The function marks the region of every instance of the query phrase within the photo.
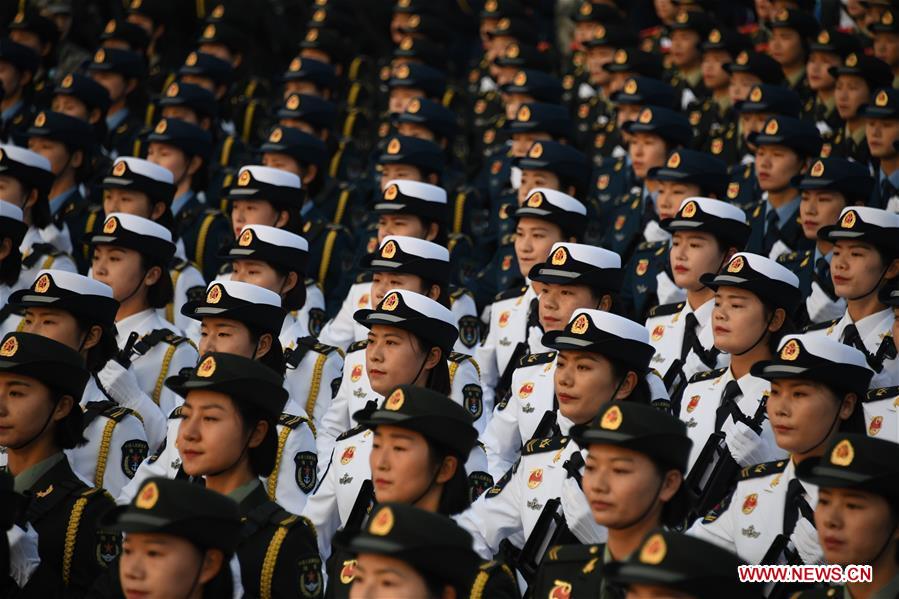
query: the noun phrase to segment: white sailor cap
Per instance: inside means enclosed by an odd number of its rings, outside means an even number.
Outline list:
[[[662,228],[670,232],[679,231],[697,231],[709,233],[722,240],[734,247],[743,248],[748,240],[750,228],[746,221],[745,213],[739,208],[726,202],[712,198],[700,197],[690,197],[683,200],[677,212],[673,218],[664,220],[661,224]]]
[[[135,215],[123,213],[113,213],[108,215],[100,232],[92,236],[91,241],[92,245],[112,245],[134,250],[163,264],[167,264],[174,254],[175,248],[170,230],[151,220]]]
[[[432,221],[444,222],[447,218],[447,192],[441,187],[423,182],[396,179],[388,181],[380,198],[376,199],[372,209],[376,214],[411,214]]]
[[[112,289],[109,285],[83,275],[67,271],[52,269],[42,269],[36,276],[29,288],[16,291],[9,296],[9,305],[20,311],[30,307],[61,309],[89,322],[98,324],[104,327],[111,327],[114,323],[119,304],[114,298]]]
[[[274,204],[291,207],[300,207],[306,197],[302,187],[301,179],[296,175],[281,169],[258,165],[248,165],[240,168],[237,176],[227,193],[227,200],[266,200]]]
[[[231,319],[247,324],[260,331],[269,332],[279,332],[283,323],[286,311],[282,306],[282,300],[279,294],[254,284],[230,280],[223,280],[210,283],[203,298],[187,302],[181,308],[182,314],[196,320],[201,320],[206,317],[214,317]]]
[[[13,145],[0,145],[0,151],[4,161],[12,161],[28,167],[39,169],[52,174],[52,166],[48,159],[38,153],[25,148]]]
[[[577,237],[582,236],[586,228],[586,207],[582,202],[566,193],[557,190],[546,188],[534,188],[530,193],[524,203],[516,209],[515,214],[516,218],[531,217],[551,222],[559,226],[566,233],[571,233]]]
[[[567,242],[555,242],[546,261],[533,266],[529,274],[531,280],[550,284],[573,285],[584,285],[598,291],[605,290],[615,292],[619,290],[621,285],[621,257],[616,253],[606,249],[591,245]]]
[[[387,236],[382,241],[378,250],[361,258],[360,267],[370,272],[395,272],[416,275],[426,280],[435,282],[444,287],[448,284],[450,276],[449,251],[444,247],[433,242],[417,238],[404,236]]]
[[[308,242],[304,237],[280,228],[264,225],[253,224],[245,226],[235,243],[219,255],[228,260],[257,260],[282,267],[289,271],[305,274],[308,257]]]
[[[458,332],[452,312],[446,307],[424,295],[407,290],[394,289],[387,292],[375,309],[357,310],[354,315],[355,320],[368,328],[378,324],[397,327],[408,330],[423,339],[431,342],[442,349],[448,355],[456,341]]]
[[[649,370],[650,361],[655,352],[653,347],[649,342],[649,332],[645,327],[627,318],[609,312],[593,309],[576,309],[564,330],[545,333],[542,341],[545,346],[558,350],[571,350],[592,352],[601,354],[616,362],[622,362],[639,373],[643,373]]]
[[[163,202],[169,205],[173,199],[176,190],[172,172],[162,166],[144,159],[132,157],[119,157],[102,181],[101,188],[106,189],[126,189],[146,193],[152,202]]]
[[[780,342],[777,354],[770,360],[756,362],[750,370],[753,375],[767,380],[788,379],[801,379],[821,382],[835,389],[865,393],[874,374],[867,362],[865,355],[859,350],[822,335],[808,333],[797,335],[787,335]]]
[[[715,290],[722,286],[736,287],[746,289],[759,296],[762,301],[769,306],[782,307],[789,313],[796,309],[802,298],[799,286],[799,279],[794,273],[782,265],[764,256],[746,252],[739,252],[732,257],[720,273],[706,273],[699,278],[703,284]]]
[[[818,238],[834,242],[845,240],[856,240],[868,243],[880,249],[887,250],[893,256],[899,255],[899,214],[890,211],[872,207],[862,206],[852,206],[842,209],[840,218],[836,224],[819,228]]]

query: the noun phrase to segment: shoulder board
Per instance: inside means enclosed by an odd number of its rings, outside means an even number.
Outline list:
[[[372,282],[373,278],[373,274],[367,271],[357,275],[355,279],[355,283],[368,283]]]
[[[290,429],[295,429],[300,426],[303,422],[309,422],[307,418],[302,417],[291,414],[286,413],[282,413],[279,418],[278,424],[286,427]]]
[[[639,36],[641,39],[657,35],[660,35],[663,31],[663,26],[655,26],[649,28],[643,29],[639,32]]]
[[[366,429],[362,426],[358,425],[340,434],[335,440],[340,441],[353,436]]]
[[[883,387],[869,390],[865,399],[862,400],[863,402],[878,401],[899,396],[899,386],[894,386],[892,387]]]
[[[472,294],[467,288],[463,287],[451,287],[450,294],[450,299],[454,301],[457,300],[467,294],[472,296]]]
[[[649,313],[649,317],[663,316],[675,314],[684,308],[686,302],[680,302],[676,303],[670,303],[657,306],[651,309]]]
[[[552,437],[539,439],[532,439],[525,444],[522,449],[522,456],[548,452],[560,449],[566,446],[569,441],[569,437],[561,437],[556,436]]]
[[[807,257],[811,254],[811,250],[803,252],[791,252],[783,254],[777,257],[776,261],[781,264],[786,264],[798,261],[803,259]]]
[[[494,301],[500,301],[515,298],[520,296],[524,294],[527,290],[527,286],[522,286],[522,287],[510,289],[500,293],[495,296]]]
[[[716,378],[726,373],[727,367],[723,368],[696,373],[692,376],[689,381],[690,383]]]
[[[803,333],[804,332],[827,329],[832,326],[836,325],[839,319],[827,321],[820,323],[813,323],[807,326],[803,329]]]
[[[469,355],[464,353],[458,352],[451,352],[447,359],[452,362],[461,363],[465,362],[467,360],[473,357]]]
[[[600,544],[590,545],[571,544],[569,545],[557,545],[550,548],[546,551],[546,559],[551,562],[582,562],[587,561],[596,557],[602,558],[604,551],[604,545]]]
[[[116,422],[120,422],[129,415],[133,415],[136,413],[132,410],[118,405],[110,405],[101,412],[101,415],[106,417]]]
[[[668,241],[662,240],[663,241],[649,242],[643,242],[638,245],[637,251],[654,251],[661,247],[667,247]]]
[[[190,266],[190,262],[186,261],[178,261],[172,268],[172,270],[174,270],[178,272],[182,272]]]
[[[525,367],[535,365],[550,363],[555,359],[557,352],[553,351],[547,352],[532,354],[520,357],[518,367]]]
[[[111,496],[106,490],[101,487],[93,487],[85,489],[79,496],[89,499],[87,500],[93,500],[108,499],[114,503],[114,500]]]
[[[754,478],[757,478],[784,471],[789,460],[785,459],[776,461],[768,462],[755,465],[744,468],[740,471],[740,480],[746,480]]]
[[[170,413],[168,418],[171,419],[176,419],[181,418],[183,414],[182,415],[183,409],[182,411],[183,406],[178,406]]]
[[[358,341],[351,344],[347,349],[347,354],[361,350],[366,348],[368,341],[363,339],[362,341]]]
[[[315,342],[310,348],[311,350],[321,354],[325,354],[326,355],[338,350],[337,346],[333,346],[317,342]]]

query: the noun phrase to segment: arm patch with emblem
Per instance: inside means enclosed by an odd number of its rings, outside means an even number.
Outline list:
[[[317,471],[317,455],[313,452],[299,452],[294,456],[295,468],[295,477],[297,485],[304,493],[308,494],[312,492],[316,485],[317,479],[316,475]]]

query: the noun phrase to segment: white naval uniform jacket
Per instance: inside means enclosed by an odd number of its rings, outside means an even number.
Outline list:
[[[676,304],[659,305],[651,310],[645,324],[650,333],[650,343],[657,349],[650,366],[665,377],[675,360],[679,360],[684,342],[686,316],[691,313],[695,314],[698,324],[696,331],[698,339],[705,350],[711,350],[714,345],[711,317],[714,306],[714,300],[710,299],[694,311],[687,301]],[[718,353],[715,365],[705,365],[694,352],[690,349],[682,366],[683,375],[687,381],[698,372],[708,370],[710,366],[721,368],[729,365],[729,355]]]
[[[899,405],[899,387],[883,387],[870,390],[862,401],[862,407],[865,420],[866,432],[868,436],[881,438],[899,444],[899,417],[897,417],[897,405]]]
[[[70,255],[60,252],[41,252],[36,258],[32,255],[33,251],[30,246],[26,249],[23,244],[22,254],[23,264],[16,284],[12,286],[12,291],[29,288],[32,284],[40,271],[46,269],[60,270],[74,273],[78,273],[78,269],[73,259]],[[33,266],[27,267],[24,262],[29,259],[34,260]]]
[[[489,324],[487,336],[476,350],[475,354],[478,365],[480,366],[485,408],[492,413],[494,407],[496,387],[518,344],[527,342],[528,328],[528,314],[531,302],[537,296],[531,285],[501,294],[498,299],[486,309],[485,318]]]
[[[94,486],[104,488],[114,497],[118,496],[123,488],[133,477],[139,466],[147,456],[149,447],[143,424],[135,412],[119,405],[111,405],[95,416],[84,430],[85,444],[65,451],[70,464],[75,472]],[[82,410],[90,403],[110,400],[99,388],[94,377],[90,376],[80,403]]]
[[[490,475],[499,480],[519,457],[523,445],[532,438],[547,411],[556,412],[554,377],[557,361],[557,351],[530,354],[523,358],[512,374],[511,397],[505,402],[501,401],[495,407],[493,416],[481,437],[486,450]],[[651,371],[646,377],[653,401],[665,401],[669,399],[667,391],[657,373]]]
[[[696,522],[688,529],[687,533],[720,546],[736,554],[750,564],[759,564],[782,529],[788,485],[796,476],[794,463],[789,459],[766,463],[743,469],[741,479],[730,497],[722,506]],[[805,500],[812,509],[816,507],[818,499],[817,485],[803,482]]]
[[[570,437],[557,435],[549,438],[531,440],[522,448],[521,457],[513,466],[494,486],[476,500],[469,509],[455,517],[457,523],[471,534],[474,540],[474,550],[484,559],[492,559],[504,539],[508,539],[515,547],[522,548],[533,530],[548,500],[559,497],[567,520],[569,513],[588,514],[587,522],[568,522],[569,528],[583,542],[592,542],[605,537],[605,529],[594,522],[585,497],[578,487],[574,496],[562,492],[565,483],[577,485],[563,465],[577,452],[585,453]],[[560,415],[558,419],[560,428],[567,433],[573,423]],[[582,538],[577,532],[585,526],[591,530],[590,538]],[[578,506],[566,505],[572,501],[580,502]],[[578,471],[583,472],[583,461]]]
[[[346,349],[354,343],[367,339],[369,330],[354,320],[353,316],[356,311],[362,309],[371,309],[373,300],[371,291],[372,283],[367,282],[353,284],[337,315],[325,325],[320,334],[320,342]],[[463,318],[477,318],[476,305],[472,294],[464,289],[458,288],[449,296],[451,313],[460,331]],[[454,346],[454,351],[461,353],[474,354],[475,345],[467,345],[460,336]]]
[[[173,301],[164,308],[158,310],[159,316],[172,324],[180,331],[187,333],[196,321],[181,313],[182,306],[187,302],[193,299],[201,299],[205,296],[206,288],[206,283],[200,271],[191,263],[182,259],[175,264],[173,268],[169,269],[169,274],[173,284]]]
[[[808,327],[806,330],[808,334],[823,335],[835,340],[845,343],[844,336],[844,330],[850,323],[855,325],[868,354],[876,356],[880,352],[890,349],[888,345],[892,340],[892,326],[895,318],[891,307],[881,311],[866,317],[854,323],[847,310],[840,319]],[[894,358],[883,360],[883,367],[880,373],[875,373],[868,388],[886,387],[899,385],[899,358]]]
[[[326,465],[336,438],[356,425],[352,415],[365,407],[368,401],[373,400],[380,404],[383,398],[372,389],[367,375],[365,355],[366,340],[352,344],[347,352],[339,388],[329,408],[322,419],[322,425],[317,431],[317,441],[320,469]],[[449,369],[451,389],[450,397],[468,410],[474,419],[474,425],[480,435],[486,425],[486,411],[483,405],[478,365],[471,356],[453,352],[447,361]]]
[[[297,515],[303,509],[307,496],[312,492],[317,481],[316,466],[315,439],[307,417],[300,406],[289,398],[276,426],[279,458],[270,476],[260,478],[269,496],[286,510]],[[167,423],[167,432],[165,444],[141,464],[133,478],[116,496],[116,504],[124,505],[131,501],[145,480],[154,476],[159,476],[174,479],[178,473],[182,462],[176,445],[181,419],[181,405],[170,413]]]
[[[293,355],[288,359],[285,377],[285,386],[290,394],[290,401],[297,405],[296,410],[285,410],[285,412],[310,418],[315,432],[322,429],[325,415],[329,409],[342,376],[344,361],[344,352],[338,348],[320,343],[313,343],[310,337],[300,348],[295,341],[289,349]],[[299,355],[303,355],[297,364],[296,359]]]
[[[146,354],[139,356],[133,355],[131,359],[131,367],[134,371],[141,389],[157,404],[164,415],[169,413],[181,404],[181,399],[172,391],[165,387],[164,382],[166,378],[179,373],[181,369],[195,366],[199,357],[196,348],[184,338],[178,338],[173,342],[162,340],[149,350]],[[120,349],[124,347],[131,333],[136,332],[142,338],[157,329],[168,329],[177,336],[182,334],[173,325],[159,316],[154,309],[147,309],[116,322],[117,340]]]
[[[730,367],[722,369],[707,371],[694,375],[684,390],[679,410],[678,417],[686,424],[688,435],[693,442],[688,461],[688,472],[692,469],[710,436],[717,431],[715,427],[717,410],[721,403],[726,385],[735,379]],[[754,418],[762,402],[770,393],[770,384],[767,380],[755,377],[748,373],[737,380],[743,394],[736,400],[738,408],[750,420]],[[776,445],[770,423],[762,408],[763,417],[761,439],[765,462],[785,459],[786,453]],[[732,416],[727,416],[724,422],[733,422]]]
[[[331,542],[335,532],[347,522],[364,481],[371,478],[370,456],[374,437],[372,430],[360,426],[356,426],[338,436],[324,466],[318,486],[307,502],[302,514],[315,525],[322,561],[326,561],[331,552]],[[486,458],[480,445],[475,445],[465,465],[465,471],[469,475],[486,472]]]

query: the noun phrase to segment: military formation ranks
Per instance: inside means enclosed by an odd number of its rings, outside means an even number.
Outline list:
[[[899,436],[899,1],[774,0],[745,3],[702,0],[7,0],[0,10],[0,599],[173,597],[536,598],[898,597]],[[762,565],[871,566],[874,579],[742,581],[740,567]]]

